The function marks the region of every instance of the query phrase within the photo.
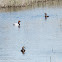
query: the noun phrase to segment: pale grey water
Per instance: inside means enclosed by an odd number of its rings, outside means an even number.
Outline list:
[[[0,13],[0,62],[62,62],[62,8],[60,4],[60,6],[56,4],[56,5],[51,4],[53,5],[51,6],[48,5],[43,7],[43,6],[32,8],[27,9],[25,8],[27,10],[21,9],[23,10],[16,11],[17,9],[16,7],[15,11],[13,10],[14,11],[9,10],[11,11],[5,11],[6,9],[3,11],[3,9]],[[13,26],[13,23],[18,22],[19,19],[21,21],[21,25],[20,28]],[[24,46],[25,46],[26,51],[24,55],[20,52],[20,51],[23,45]],[[48,17],[46,21],[44,15],[45,11],[49,16],[49,19]],[[50,58],[51,56],[51,60]]]

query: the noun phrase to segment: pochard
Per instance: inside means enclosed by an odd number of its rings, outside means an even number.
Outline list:
[[[13,25],[16,26],[20,26],[20,22],[22,21],[18,21],[18,23],[14,23]]]

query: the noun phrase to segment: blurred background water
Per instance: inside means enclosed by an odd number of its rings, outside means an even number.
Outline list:
[[[43,2],[36,3],[36,4],[31,6],[25,7],[19,8],[21,7],[14,8],[16,7],[12,8],[0,8],[0,62],[62,62],[62,4],[61,6],[62,1],[56,1],[58,2],[52,1],[48,2],[41,3]],[[20,26],[20,28],[12,25],[14,24],[12,23],[18,22],[19,19],[21,21]],[[22,54],[20,50],[22,49],[22,46],[25,46],[26,51],[24,55]],[[47,20],[45,20],[44,13],[48,13],[47,14],[49,17],[48,16]]]

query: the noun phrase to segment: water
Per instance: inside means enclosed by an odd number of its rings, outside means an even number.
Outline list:
[[[62,2],[62,1],[55,3],[55,1],[53,1],[53,2],[50,7],[49,3],[48,5],[47,3],[49,2],[46,3],[47,5],[44,5],[45,3],[42,5],[41,6],[39,2],[37,6],[37,3],[36,6],[33,6],[29,8],[25,8],[25,7],[21,9],[20,7],[18,11],[18,8],[14,9],[13,7],[11,10],[7,8],[6,9],[2,8],[0,14],[0,62],[62,62],[62,8],[60,3]],[[19,19],[21,22],[21,26],[19,27],[13,26],[13,23],[18,22]],[[22,54],[20,50],[22,49],[22,46],[25,46],[26,51],[24,55]],[[46,21],[44,15],[45,12],[49,15],[49,19],[48,17]],[[54,5],[52,4],[54,3]]]

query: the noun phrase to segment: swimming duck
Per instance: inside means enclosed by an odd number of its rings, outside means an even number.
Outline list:
[[[50,17],[46,15],[48,14],[47,13],[45,13],[45,17]]]
[[[24,55],[25,51],[25,47],[23,46],[21,51]]]
[[[18,21],[18,23],[14,23],[13,25],[16,26],[20,26],[20,22],[22,21]]]

